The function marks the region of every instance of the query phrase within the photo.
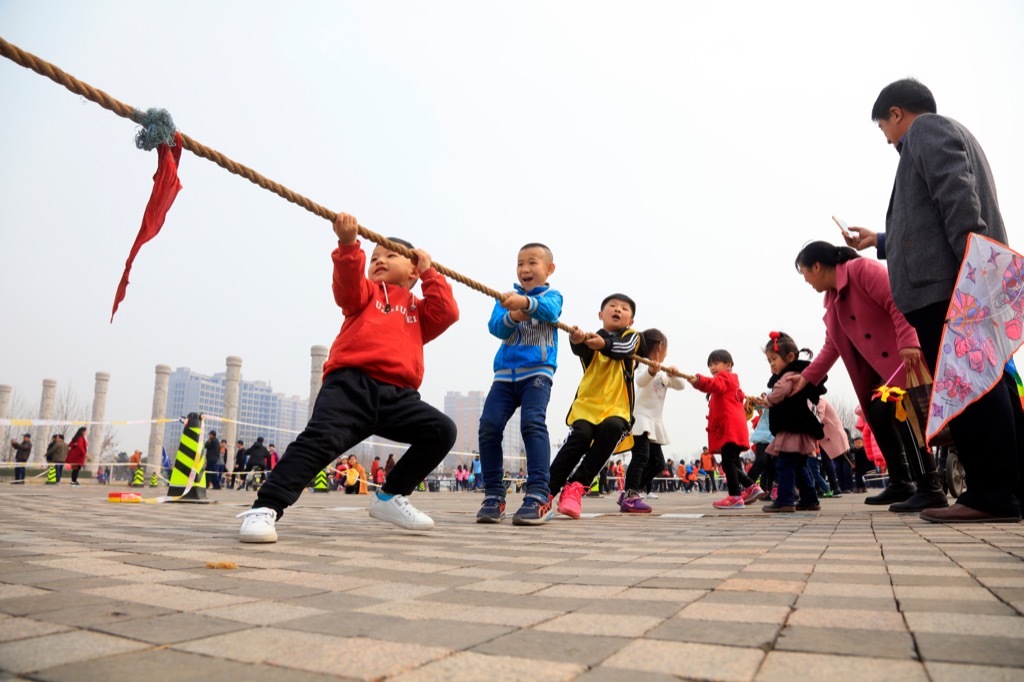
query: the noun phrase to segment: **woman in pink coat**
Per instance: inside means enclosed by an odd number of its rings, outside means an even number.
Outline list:
[[[79,472],[86,461],[86,457],[88,445],[85,435],[86,427],[83,426],[78,429],[70,442],[66,463],[71,467],[71,486],[79,486],[78,480]]]
[[[819,383],[838,358],[842,358],[852,381],[859,402],[887,464],[890,482],[881,494],[864,499],[867,504],[891,504],[890,511],[915,512],[928,508],[949,506],[931,453],[918,448],[907,426],[895,419],[895,404],[872,399],[872,395],[881,384],[906,388],[906,369],[924,363],[917,334],[894,304],[886,268],[878,261],[860,258],[855,250],[819,241],[805,245],[796,258],[796,268],[815,290],[824,294],[826,337],[824,345],[813,362],[801,374],[811,384]],[[908,467],[908,453],[914,466],[913,480]]]

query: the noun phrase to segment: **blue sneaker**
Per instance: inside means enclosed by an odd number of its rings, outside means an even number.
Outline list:
[[[516,512],[513,517],[513,525],[521,526],[524,525],[531,526],[544,524],[553,516],[554,512],[552,505],[553,498],[549,495],[546,502],[542,502],[537,498],[530,496],[526,496],[522,506]]]
[[[505,517],[505,510],[506,504],[504,499],[496,497],[486,497],[483,501],[481,507],[476,516],[477,523],[500,523]]]

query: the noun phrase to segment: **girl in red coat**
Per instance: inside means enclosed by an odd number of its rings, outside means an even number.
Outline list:
[[[728,351],[719,349],[712,352],[708,358],[708,368],[712,377],[696,375],[689,381],[696,389],[709,394],[708,435],[710,453],[721,454],[723,471],[728,485],[728,494],[724,499],[714,502],[713,506],[720,509],[745,507],[744,500],[762,495],[763,491],[743,470],[740,463],[740,454],[750,448],[745,406],[745,396],[739,385],[739,378],[732,372],[733,358]]]
[[[78,476],[84,462],[85,464],[88,445],[85,435],[86,427],[82,426],[77,430],[69,445],[69,449],[66,462],[71,467],[71,486],[78,486]]]

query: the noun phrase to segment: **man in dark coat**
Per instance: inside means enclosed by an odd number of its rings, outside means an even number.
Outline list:
[[[856,227],[848,244],[859,250],[873,245],[887,262],[894,302],[918,333],[925,359],[933,376],[946,316],[970,234],[977,233],[1007,245],[1007,237],[997,199],[994,179],[982,148],[971,132],[958,122],[937,114],[937,106],[930,90],[914,79],[903,79],[884,87],[873,106],[871,117],[900,155],[883,234]],[[952,507],[923,510],[920,517],[931,522],[965,523],[1021,520],[1020,477],[1024,448],[1019,448],[1021,411],[1013,378],[1006,372],[1002,380],[950,422],[950,429],[967,476],[968,489]]]
[[[32,448],[31,434],[23,434],[22,441],[11,440],[11,446],[14,451],[16,464],[14,469],[15,479],[11,484],[24,484],[26,475],[26,469],[25,464],[30,457]]]
[[[221,482],[220,477],[222,469],[222,465],[220,459],[220,444],[215,430],[209,431],[209,437],[204,446],[208,484],[218,491],[221,487]]]
[[[254,472],[259,472],[252,477],[248,477],[249,483],[254,483],[254,477],[259,476],[263,476],[269,467],[270,455],[269,451],[264,445],[264,438],[260,436],[253,445],[246,452],[246,459],[245,470],[247,473]]]
[[[236,452],[234,458],[234,462],[231,486],[239,489],[244,485],[245,477],[247,453],[242,440],[238,440],[236,444]],[[239,483],[235,485],[237,475]]]

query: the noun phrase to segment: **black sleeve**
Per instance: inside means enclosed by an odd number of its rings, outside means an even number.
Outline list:
[[[597,333],[606,339],[606,348],[600,352],[613,359],[629,359],[638,351],[642,338],[640,334],[634,330],[630,329],[615,333],[608,332],[602,329]]]

